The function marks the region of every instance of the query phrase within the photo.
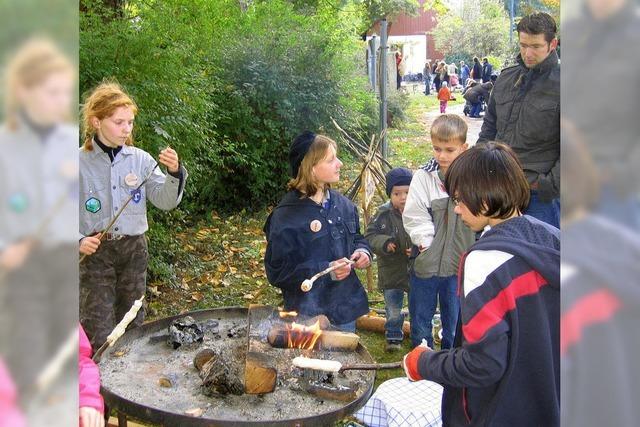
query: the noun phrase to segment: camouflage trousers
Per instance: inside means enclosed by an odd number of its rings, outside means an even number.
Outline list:
[[[146,288],[146,272],[148,260],[148,249],[145,235],[128,236],[118,240],[102,242],[97,252],[86,258],[80,266],[80,321],[95,351],[105,342],[107,337],[116,325],[133,305],[134,301],[144,295]],[[131,326],[140,326],[144,319],[144,306],[130,325]]]

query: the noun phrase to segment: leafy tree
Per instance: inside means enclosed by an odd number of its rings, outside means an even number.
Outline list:
[[[509,38],[510,26],[509,19],[500,0],[481,0],[477,2],[465,2],[461,14],[450,9],[445,15],[438,18],[438,23],[433,32],[434,39],[436,44],[436,49],[444,53],[448,61],[461,59],[469,63],[474,56],[482,57],[487,56],[497,57],[500,63],[492,65],[500,67],[514,55],[515,46],[509,46]]]

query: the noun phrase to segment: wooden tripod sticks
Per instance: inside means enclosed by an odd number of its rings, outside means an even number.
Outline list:
[[[309,292],[312,288],[313,284],[316,280],[324,275],[328,274],[337,269],[346,266],[344,265],[354,264],[354,261],[350,260],[345,260],[347,261],[337,263],[322,271],[318,273],[309,279],[304,280],[301,285],[301,290],[304,292]]]

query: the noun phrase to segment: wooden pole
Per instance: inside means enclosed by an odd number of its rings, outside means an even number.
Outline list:
[[[369,204],[367,200],[367,187],[368,175],[369,173],[368,168],[363,171],[362,177],[363,177],[361,185],[362,196],[363,218],[365,233],[370,221]],[[373,275],[371,263],[367,268],[366,278],[367,284],[367,289],[369,293],[373,293]]]

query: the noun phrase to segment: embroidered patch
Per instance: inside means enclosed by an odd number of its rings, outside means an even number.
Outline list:
[[[101,203],[99,199],[92,197],[87,200],[86,199],[85,206],[86,210],[92,213],[96,213],[101,210]]]
[[[135,190],[131,190],[132,201],[137,204],[142,200],[142,193],[141,189],[133,189]]]
[[[28,200],[25,194],[21,193],[15,193],[9,197],[8,202],[10,209],[17,213],[21,213],[25,211],[29,205]]]

